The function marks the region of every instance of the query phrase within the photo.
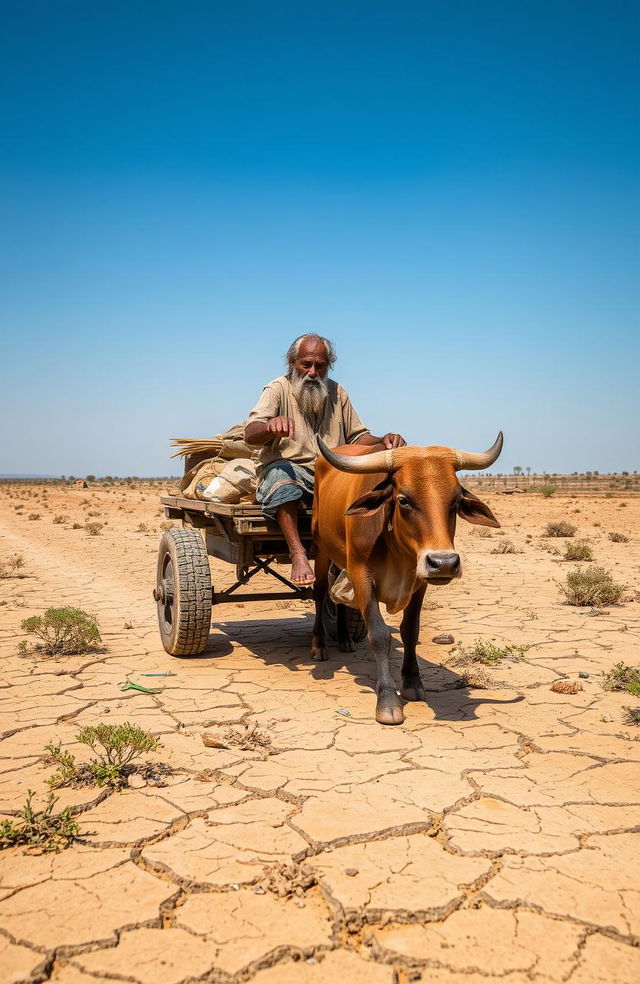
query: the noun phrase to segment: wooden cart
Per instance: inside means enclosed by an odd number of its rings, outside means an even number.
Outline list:
[[[156,585],[153,594],[157,607],[160,633],[165,650],[171,655],[188,656],[200,654],[206,649],[210,629],[212,606],[229,601],[272,601],[289,599],[308,600],[313,598],[313,588],[296,586],[273,566],[277,563],[288,561],[287,546],[278,524],[265,519],[259,506],[254,503],[226,504],[194,500],[178,496],[164,496],[160,498],[168,519],[181,520],[183,528],[172,528],[163,534],[159,548]],[[235,566],[235,581],[228,587],[218,590],[212,585],[208,556],[217,558]],[[311,509],[306,508],[299,511],[299,528],[302,541],[310,556],[313,552],[311,529]],[[337,605],[327,596],[323,611],[326,634],[332,639],[336,638]],[[281,590],[271,591],[245,590],[257,573],[267,574],[277,582]],[[349,608],[348,615],[351,637],[356,642],[365,635],[364,624],[359,613]]]

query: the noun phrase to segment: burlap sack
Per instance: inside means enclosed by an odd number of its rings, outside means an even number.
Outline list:
[[[242,501],[250,501],[255,499],[256,477],[255,462],[251,459],[242,458],[227,462],[221,470],[210,482],[205,489],[199,482],[194,491],[198,499],[229,503],[236,503]]]

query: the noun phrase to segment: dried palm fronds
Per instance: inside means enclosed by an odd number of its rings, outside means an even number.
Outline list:
[[[224,440],[222,435],[216,435],[210,439],[185,439],[175,438],[171,439],[171,446],[179,448],[172,455],[172,457],[180,456],[185,457],[192,454],[199,454],[205,452],[213,456],[219,455],[223,448]]]

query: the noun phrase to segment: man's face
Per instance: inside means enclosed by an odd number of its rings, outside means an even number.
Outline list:
[[[328,363],[326,350],[322,342],[311,340],[303,340],[298,351],[298,356],[292,366],[298,378],[309,377],[310,380],[318,378],[322,380],[326,375],[329,367]]]
[[[327,386],[324,380],[329,368],[326,349],[322,343],[311,340],[304,340],[299,347],[297,359],[290,365],[290,372],[294,394],[303,414],[314,426],[318,425],[323,413],[328,393]]]

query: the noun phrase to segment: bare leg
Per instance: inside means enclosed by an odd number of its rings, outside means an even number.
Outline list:
[[[404,611],[400,629],[404,650],[404,657],[401,671],[402,679],[402,697],[408,701],[422,701],[426,699],[424,687],[420,677],[416,655],[416,646],[418,642],[420,625],[420,612],[426,588],[425,584],[415,591]]]
[[[297,518],[298,508],[298,500],[293,500],[285,503],[277,509],[276,517],[286,541],[292,561],[291,580],[294,584],[301,586],[311,586],[314,581],[314,574],[299,535]]]
[[[329,558],[317,548],[315,563],[315,569],[316,579],[314,587],[315,615],[311,647],[311,657],[317,661],[325,661],[328,657],[325,640],[324,626],[322,616],[323,607],[327,592],[328,582]]]
[[[373,585],[370,578],[366,572],[353,572],[349,570],[357,602],[366,623],[368,632],[368,639],[378,667],[376,719],[380,724],[401,724],[404,720],[402,706],[390,668],[391,635],[381,616],[378,602],[373,592]]]

